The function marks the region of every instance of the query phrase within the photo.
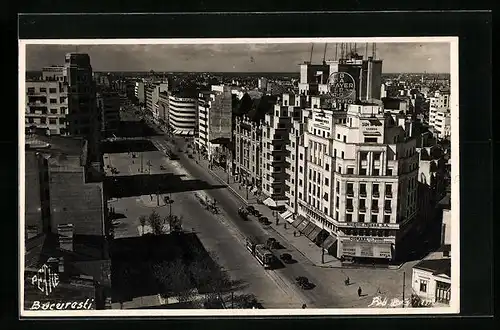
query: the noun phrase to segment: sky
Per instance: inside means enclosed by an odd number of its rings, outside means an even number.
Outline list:
[[[64,55],[69,52],[81,52],[90,54],[93,71],[160,71],[173,72],[177,71],[208,72],[299,72],[298,65],[309,59],[311,52],[311,43],[298,43],[290,44],[268,43],[254,44],[187,44],[139,45],[135,44],[123,45],[46,45],[34,44],[26,46],[26,67],[27,71],[38,70],[45,66],[64,64]],[[450,73],[450,43],[428,43],[412,42],[410,43],[377,43],[377,58],[383,60],[383,73]],[[312,62],[320,63],[323,59],[325,44],[314,44]],[[335,59],[336,43],[327,44],[326,59]],[[360,55],[365,54],[366,44],[357,44],[357,50]],[[371,43],[367,51],[371,56]]]

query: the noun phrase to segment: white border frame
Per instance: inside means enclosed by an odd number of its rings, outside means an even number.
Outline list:
[[[276,44],[299,43],[339,43],[343,42],[360,43],[449,43],[450,47],[451,111],[451,199],[453,203],[451,209],[452,221],[451,232],[452,248],[451,259],[452,263],[451,272],[451,299],[449,307],[422,308],[363,308],[359,309],[347,308],[315,309],[253,309],[237,310],[233,309],[221,310],[192,309],[180,310],[161,310],[157,309],[145,310],[124,310],[60,311],[36,311],[24,310],[24,281],[19,280],[20,290],[19,308],[21,317],[126,317],[163,316],[185,317],[244,316],[294,316],[299,315],[320,316],[343,315],[421,315],[454,314],[460,312],[460,247],[460,224],[459,129],[459,94],[458,37],[386,37],[384,38],[277,38],[189,39],[47,39],[19,40],[19,155],[19,256],[19,272],[20,278],[24,278],[25,249],[24,244],[24,229],[25,187],[24,178],[25,156],[25,105],[26,45],[103,45],[126,44],[142,45],[161,44],[245,44],[252,43],[256,44],[269,43]]]

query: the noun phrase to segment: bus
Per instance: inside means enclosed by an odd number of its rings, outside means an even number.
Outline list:
[[[262,244],[259,244],[255,246],[255,251],[254,255],[259,262],[263,265],[265,269],[270,269],[274,260],[274,256],[273,253]]]

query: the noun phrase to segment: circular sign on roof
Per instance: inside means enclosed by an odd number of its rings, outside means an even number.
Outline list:
[[[328,82],[329,86],[329,92],[332,97],[339,101],[350,101],[354,99],[355,93],[355,81],[353,77],[349,73],[341,72],[335,72],[330,75]]]

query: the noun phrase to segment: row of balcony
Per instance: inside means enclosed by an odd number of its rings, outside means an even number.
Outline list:
[[[346,194],[346,196],[350,197],[354,197],[354,191],[347,191]],[[365,197],[367,196],[367,192],[366,191],[362,191],[358,193],[360,197]],[[377,191],[375,191],[371,193],[373,197],[380,197],[380,193]],[[385,197],[392,197],[392,191],[386,191],[385,193]],[[339,191],[337,188],[336,192],[339,193]]]
[[[346,206],[346,211],[349,212],[353,212],[354,208],[353,206]],[[387,213],[392,213],[392,208],[390,208],[384,207],[384,212]],[[379,212],[379,208],[376,208],[372,207],[371,210],[372,213],[377,213]],[[367,208],[365,207],[359,207],[359,211],[362,212],[366,212]]]

